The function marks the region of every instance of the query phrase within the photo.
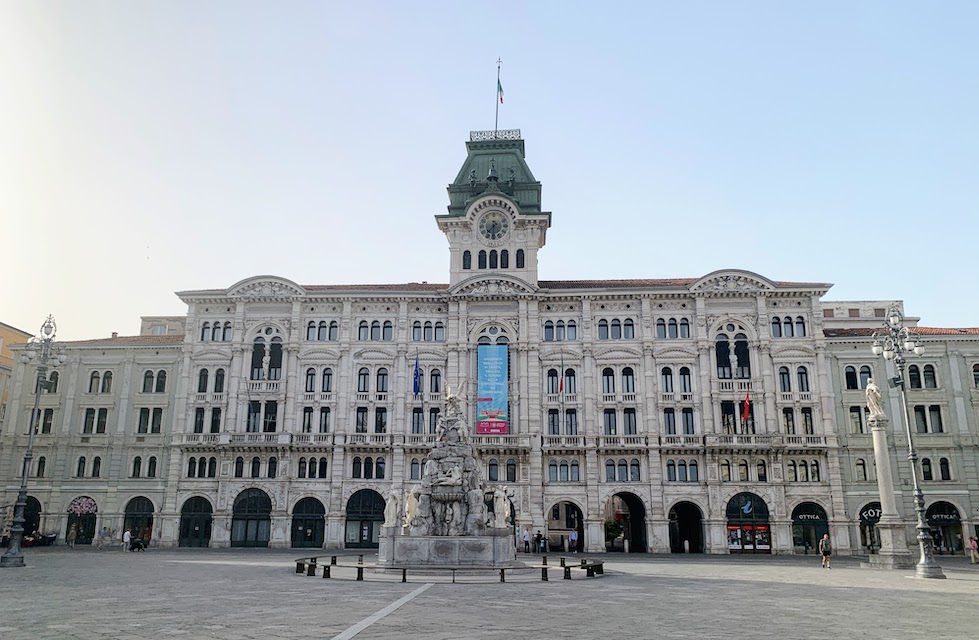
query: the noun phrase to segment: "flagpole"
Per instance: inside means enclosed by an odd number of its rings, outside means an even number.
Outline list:
[[[563,356],[563,351],[561,357],[561,368],[559,374],[559,403],[560,408],[559,425],[559,434],[561,430],[561,423],[565,421],[566,419],[564,407],[564,382],[565,372]],[[567,426],[565,423],[564,427],[564,431],[567,431]]]
[[[497,62],[498,68],[498,79],[497,90],[495,94],[495,114],[494,135],[494,139],[498,138],[497,137],[498,127],[498,122],[499,106],[500,102],[499,98],[500,76],[500,72],[502,61],[500,58]]]

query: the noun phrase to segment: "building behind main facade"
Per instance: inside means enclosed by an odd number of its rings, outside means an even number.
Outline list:
[[[179,292],[188,309],[185,317],[142,318],[142,335],[72,342],[56,387],[43,394],[31,479],[30,525],[63,534],[74,523],[88,540],[102,526],[116,531],[136,526],[159,545],[369,547],[376,545],[386,495],[420,480],[422,460],[434,441],[446,393],[459,394],[475,425],[481,390],[480,347],[501,347],[505,357],[505,428],[472,433],[488,483],[512,491],[514,533],[540,530],[557,547],[576,529],[583,551],[789,553],[810,551],[824,531],[831,534],[840,553],[873,552],[879,502],[863,390],[869,377],[885,380],[896,373],[871,353],[871,334],[894,302],[831,302],[823,300],[831,284],[783,282],[733,268],[686,279],[544,281],[538,278],[538,252],[544,247],[552,216],[541,208],[541,188],[524,160],[524,142],[517,131],[472,133],[465,162],[450,187],[448,213],[435,218],[450,244],[447,284],[303,285],[275,276],[254,276],[226,288]],[[955,553],[979,523],[979,330],[918,328],[926,351],[909,369],[909,411],[921,458],[929,521],[941,549]],[[0,436],[0,467],[7,504],[14,501],[33,401],[32,368],[16,365],[9,419]],[[891,454],[901,511],[910,524],[914,517],[898,394],[887,388],[891,425]]]

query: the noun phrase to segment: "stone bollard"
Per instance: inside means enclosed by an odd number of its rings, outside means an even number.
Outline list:
[[[356,580],[358,581],[362,581],[364,580],[363,573],[364,569],[363,566],[358,566],[357,569],[357,575]]]
[[[330,564],[333,565],[337,565],[337,556],[333,555],[335,556],[331,556],[331,560]]]
[[[327,579],[331,577],[331,565],[324,565],[323,570],[323,579]]]
[[[304,572],[305,568],[305,563],[302,561],[297,561],[296,566],[296,571],[294,571],[298,574],[302,574]]]
[[[315,576],[317,566],[315,562],[310,562],[307,567],[307,576]]]
[[[567,580],[571,580],[571,567],[565,566],[564,569],[564,579]]]
[[[548,556],[544,555],[542,557],[542,564],[546,566],[547,564],[547,557]]]

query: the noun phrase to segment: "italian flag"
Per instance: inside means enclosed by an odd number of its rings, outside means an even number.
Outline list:
[[[498,79],[498,94],[499,100],[501,104],[504,102],[504,93],[502,85],[500,81]]]

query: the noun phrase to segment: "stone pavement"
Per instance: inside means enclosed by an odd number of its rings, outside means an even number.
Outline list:
[[[811,638],[855,636],[862,638],[974,638],[979,620],[979,566],[970,566],[967,559],[939,557],[948,580],[915,580],[906,573],[859,569],[857,558],[835,558],[833,570],[820,569],[818,557],[679,556],[605,555],[606,576],[565,581],[553,570],[549,583],[539,582],[540,570],[528,571],[500,585],[497,575],[459,577],[464,585],[419,576],[402,585],[396,577],[368,576],[368,582],[354,582],[352,570],[335,570],[342,579],[327,580],[294,574],[294,558],[304,555],[298,550],[151,550],[145,553],[56,548],[27,549],[27,568],[0,570],[0,639],[9,640],[44,638],[281,638],[351,638],[351,627],[365,621],[357,638],[423,638],[427,640],[465,638],[617,638]],[[539,557],[518,554],[518,560],[539,562]],[[408,596],[397,610],[390,605]]]

